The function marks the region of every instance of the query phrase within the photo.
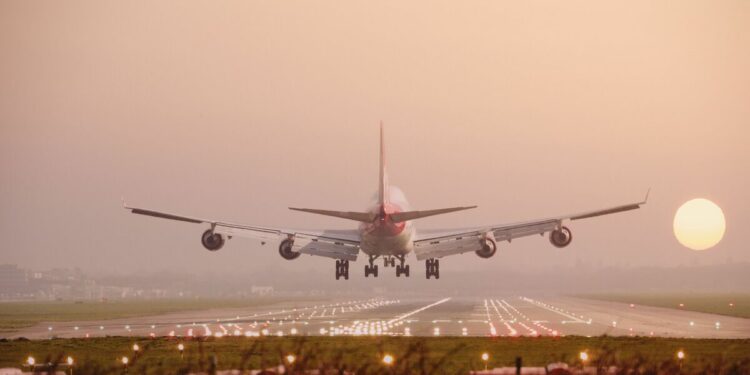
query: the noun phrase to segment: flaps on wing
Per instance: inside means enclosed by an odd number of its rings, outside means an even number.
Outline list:
[[[376,217],[375,213],[366,212],[336,211],[315,209],[299,208],[289,207],[290,210],[312,213],[322,215],[335,217],[352,220],[369,223],[374,221]]]
[[[309,235],[300,233],[294,236],[293,249],[299,253],[351,261],[356,261],[359,250],[359,246],[358,242],[348,241]]]
[[[393,222],[402,222],[437,215],[459,211],[464,210],[476,208],[478,206],[466,206],[464,207],[457,207],[438,209],[431,210],[411,211],[401,212],[390,214],[390,217]]]

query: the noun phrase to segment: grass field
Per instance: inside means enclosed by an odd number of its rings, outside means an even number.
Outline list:
[[[76,303],[72,301],[14,302],[0,303],[0,333],[8,333],[21,328],[31,326],[44,321],[62,322],[60,321],[100,320],[155,315],[173,312],[209,309],[214,308],[235,308],[266,305],[281,302],[281,298],[266,297],[248,299],[176,299],[154,300],[130,300],[99,302],[95,301],[80,303]]]
[[[266,368],[285,363],[284,358],[291,353],[296,356],[295,369],[330,368],[352,370],[359,374],[394,372],[399,373],[463,373],[473,369],[481,369],[485,366],[479,357],[485,351],[490,354],[489,367],[514,366],[516,356],[522,357],[525,365],[540,366],[559,361],[579,366],[578,354],[585,350],[590,356],[589,365],[610,366],[657,370],[661,373],[675,373],[680,367],[675,353],[681,349],[687,354],[682,367],[685,373],[704,371],[708,373],[750,373],[750,340],[702,340],[655,338],[574,337],[556,338],[543,337],[531,338],[408,338],[343,337],[255,338],[226,337],[184,342],[185,348],[184,359],[180,357],[175,339],[160,339],[112,337],[87,339],[60,339],[36,341],[0,341],[0,367],[20,367],[29,355],[35,356],[37,363],[64,362],[68,355],[76,361],[75,374],[122,373],[121,357],[129,357],[129,372],[146,374],[181,373],[202,370],[210,373],[212,369],[251,369]],[[393,355],[396,361],[392,368],[386,368],[380,360],[385,353]],[[133,357],[132,346],[136,342],[142,347],[138,357]]]
[[[631,303],[638,305],[645,305],[659,307],[663,307],[718,314],[722,315],[746,318],[750,318],[750,294],[714,294],[692,293],[637,293],[619,294],[595,294],[579,295],[578,297],[618,302]]]

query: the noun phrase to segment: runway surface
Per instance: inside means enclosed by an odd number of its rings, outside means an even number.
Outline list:
[[[37,339],[56,337],[137,336],[199,336],[322,335],[329,336],[352,335],[415,336],[498,336],[502,337],[525,336],[596,336],[604,334],[615,336],[648,336],[702,338],[750,338],[750,320],[703,313],[568,297],[517,296],[406,298],[381,297],[355,300],[339,299],[314,304],[289,302],[252,308],[195,311],[126,319],[41,324],[15,333],[10,336]]]

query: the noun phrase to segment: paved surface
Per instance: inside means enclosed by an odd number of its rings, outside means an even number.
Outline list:
[[[750,320],[681,310],[632,305],[568,297],[491,296],[475,298],[462,297],[406,298],[378,298],[355,300],[334,300],[317,304],[287,303],[243,309],[219,309],[116,320],[42,324],[14,333],[12,337],[42,338],[57,337],[89,337],[111,335],[164,336],[285,335],[376,335],[417,336],[563,336],[571,335],[592,336],[605,334],[616,336],[646,336],[708,338],[750,338]]]

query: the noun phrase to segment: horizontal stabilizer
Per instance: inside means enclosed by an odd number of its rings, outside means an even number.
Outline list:
[[[374,221],[376,217],[376,213],[360,212],[353,212],[335,211],[314,209],[300,208],[289,207],[290,210],[300,211],[305,212],[335,217],[369,223]]]
[[[402,222],[426,217],[448,213],[458,211],[476,208],[478,206],[467,206],[465,207],[457,207],[438,209],[432,210],[414,211],[400,212],[391,214],[390,217],[393,222]]]

